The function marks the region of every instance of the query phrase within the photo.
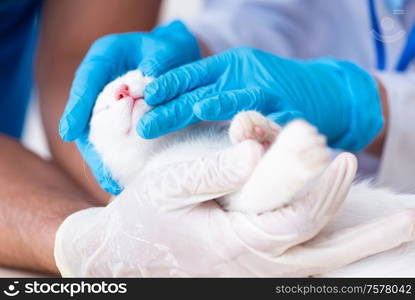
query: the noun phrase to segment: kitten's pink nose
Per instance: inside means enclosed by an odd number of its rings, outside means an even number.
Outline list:
[[[125,84],[124,84],[120,86],[120,87],[117,91],[115,97],[116,97],[116,101],[122,100],[124,98],[129,97],[133,99],[135,103],[135,101],[143,99],[143,97],[134,97],[130,92],[129,86]]]
[[[130,93],[128,85],[124,84],[120,86],[120,87],[117,91],[115,96],[117,101],[130,96]]]

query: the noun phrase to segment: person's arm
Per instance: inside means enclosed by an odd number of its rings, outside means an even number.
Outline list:
[[[27,150],[22,145],[8,137],[0,135],[0,224],[0,265],[34,270],[40,272],[58,273],[53,254],[55,234],[58,227],[67,216],[77,211],[97,205],[92,198],[80,189],[74,182],[51,163],[43,160]]]
[[[156,23],[161,0],[143,0],[139,1],[131,0],[120,1],[116,0],[91,0],[87,1],[79,0],[69,0],[51,1],[45,1],[42,18],[42,26],[37,64],[37,81],[39,89],[40,104],[43,122],[54,162],[68,172],[70,176],[74,178],[77,183],[84,187],[94,196],[104,201],[109,196],[98,185],[78,151],[74,143],[69,144],[62,141],[58,134],[59,120],[66,104],[75,70],[93,41],[101,36],[111,33],[134,31],[149,31]]]
[[[372,143],[367,147],[366,152],[376,156],[381,156],[382,154],[385,141],[388,130],[389,120],[389,111],[388,96],[385,88],[384,85],[381,80],[379,80],[375,75],[375,78],[377,82],[382,105],[382,114],[383,112],[384,123],[383,128],[380,133]]]

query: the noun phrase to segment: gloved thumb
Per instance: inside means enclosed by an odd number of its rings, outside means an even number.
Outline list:
[[[138,69],[143,72],[144,75],[151,77],[157,77],[166,72],[171,68],[175,67],[174,61],[168,53],[164,53],[163,51],[159,51],[158,53],[154,54],[150,58],[146,57],[142,60],[138,66]]]
[[[184,23],[179,20],[175,20],[169,24],[156,27],[150,34],[143,36],[142,51],[144,53],[144,57],[138,67],[146,76],[157,77],[170,70],[179,66],[196,60],[200,58],[201,54],[196,37],[191,33]],[[145,56],[146,52],[152,55],[150,56]]]

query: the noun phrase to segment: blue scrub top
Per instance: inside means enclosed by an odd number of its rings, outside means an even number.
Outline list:
[[[32,87],[33,77],[33,61],[38,30],[38,22],[41,4],[41,0],[0,0],[0,132],[17,138],[21,138],[27,108]]]

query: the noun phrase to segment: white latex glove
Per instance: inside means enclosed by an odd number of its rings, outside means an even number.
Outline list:
[[[63,276],[92,276],[96,277],[147,276],[159,277],[172,276],[306,276],[320,274],[396,245],[388,242],[384,235],[373,234],[378,228],[367,227],[345,232],[346,238],[342,238],[342,233],[333,237],[319,237],[316,247],[292,247],[314,237],[326,225],[346,196],[356,171],[356,161],[351,154],[342,154],[332,163],[313,188],[292,205],[259,215],[225,211],[214,201],[206,201],[239,189],[251,173],[262,154],[261,148],[255,141],[247,141],[219,153],[193,161],[173,164],[161,170],[144,171],[134,184],[135,188],[128,188],[105,208],[91,208],[76,213],[68,217],[61,226],[56,236],[55,256],[58,267]],[[174,210],[165,210],[166,205],[170,207],[172,203],[182,202],[183,206]],[[235,164],[244,164],[246,168],[234,168]],[[234,169],[241,170],[239,174],[235,174]],[[401,237],[393,239],[401,241]]]

